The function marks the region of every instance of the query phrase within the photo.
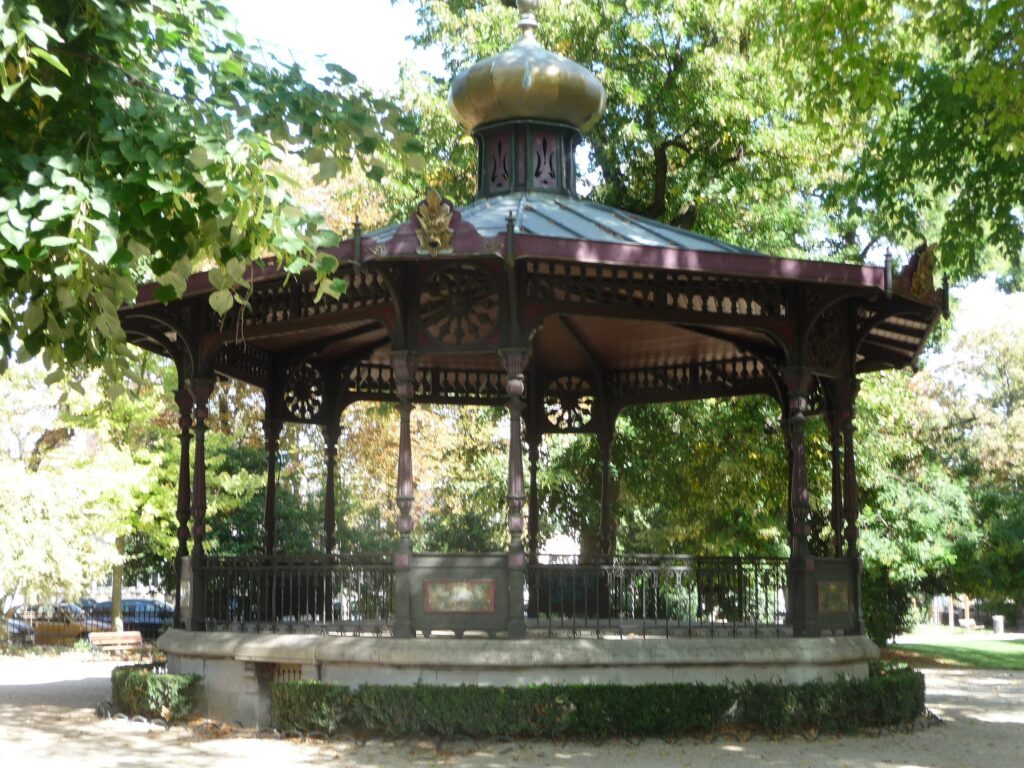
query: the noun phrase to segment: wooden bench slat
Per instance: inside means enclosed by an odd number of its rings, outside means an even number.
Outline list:
[[[88,636],[90,644],[94,647],[106,650],[129,650],[143,647],[143,640],[140,631],[106,631],[102,632],[91,632]]]

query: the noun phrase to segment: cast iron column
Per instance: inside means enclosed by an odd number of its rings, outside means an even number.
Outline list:
[[[814,560],[809,556],[808,541],[810,509],[804,433],[807,420],[808,400],[812,376],[805,368],[792,368],[782,371],[787,393],[788,409],[789,442],[792,457],[790,483],[791,490],[790,513],[791,524],[790,557],[788,565],[787,620],[791,625],[795,636],[812,636],[816,634],[816,585],[814,577]]]
[[[195,403],[195,444],[192,503],[192,527],[193,541],[191,563],[193,584],[191,594],[192,607],[191,622],[191,630],[205,630],[206,618],[205,606],[206,590],[205,557],[204,549],[205,519],[207,506],[206,491],[205,441],[206,421],[209,415],[208,402],[215,385],[215,379],[192,379],[189,383],[189,388]]]
[[[188,556],[189,522],[191,496],[190,459],[190,452],[193,400],[187,388],[183,386],[175,392],[175,400],[179,410],[179,433],[180,451],[178,491],[176,515],[177,523],[177,547],[175,559],[175,594],[174,627],[181,627],[180,607],[181,596],[182,559]]]
[[[522,415],[524,406],[525,382],[524,373],[529,360],[529,348],[500,349],[500,353],[507,375],[507,386],[510,427],[508,482],[508,521],[510,540],[507,562],[509,574],[509,602],[508,637],[512,639],[526,637],[523,600],[525,560],[522,542],[523,520],[521,512],[525,501],[522,454]]]
[[[264,553],[269,556],[274,554],[276,546],[276,472],[278,463],[280,435],[283,427],[283,419],[266,418],[263,425],[268,464],[264,517]]]
[[[611,506],[611,470],[612,448],[614,440],[614,431],[598,433],[599,452],[602,465],[601,486],[601,498],[600,543],[602,557],[610,561],[614,553],[614,523]]]
[[[336,522],[336,509],[335,494],[336,474],[337,444],[340,434],[340,425],[335,421],[323,427],[326,449],[326,478],[324,504],[324,540],[325,554],[329,556],[333,554],[335,544]]]
[[[412,558],[411,535],[414,525],[411,514],[414,500],[413,468],[411,448],[411,418],[414,377],[416,362],[414,354],[410,352],[393,352],[391,356],[392,375],[394,379],[400,417],[400,429],[396,501],[399,513],[397,524],[400,536],[397,550],[393,560],[395,572],[393,636],[397,638],[415,637],[411,619],[411,594],[410,573]]]

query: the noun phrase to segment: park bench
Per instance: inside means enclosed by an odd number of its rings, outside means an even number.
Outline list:
[[[91,646],[96,649],[111,652],[120,652],[143,649],[143,641],[140,631],[98,631],[89,633],[88,638]]]
[[[977,623],[976,623],[974,619],[960,619],[959,622],[960,627],[968,630],[977,629],[983,629],[983,626]]]

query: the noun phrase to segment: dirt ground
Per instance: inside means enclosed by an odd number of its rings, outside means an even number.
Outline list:
[[[808,740],[798,737],[778,741],[756,736],[743,743],[727,735],[707,744],[699,740],[586,743],[574,742],[495,743],[410,741],[318,742],[278,739],[248,731],[159,726],[98,718],[94,707],[110,697],[109,675],[114,663],[62,657],[0,658],[0,766],[7,768],[72,766],[76,768],[138,766],[197,768],[270,765],[283,766],[510,766],[577,766],[619,768],[626,766],[805,766],[929,768],[999,768],[1024,764],[1024,673],[950,669],[926,669],[929,708],[943,720],[942,724],[913,732]]]

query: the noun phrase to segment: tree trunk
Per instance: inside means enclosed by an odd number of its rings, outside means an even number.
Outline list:
[[[113,575],[111,609],[112,628],[116,631],[123,631],[122,598],[123,576],[123,558],[125,551],[125,537],[122,535],[117,537],[116,542],[116,546],[119,557],[118,563],[113,568]]]

